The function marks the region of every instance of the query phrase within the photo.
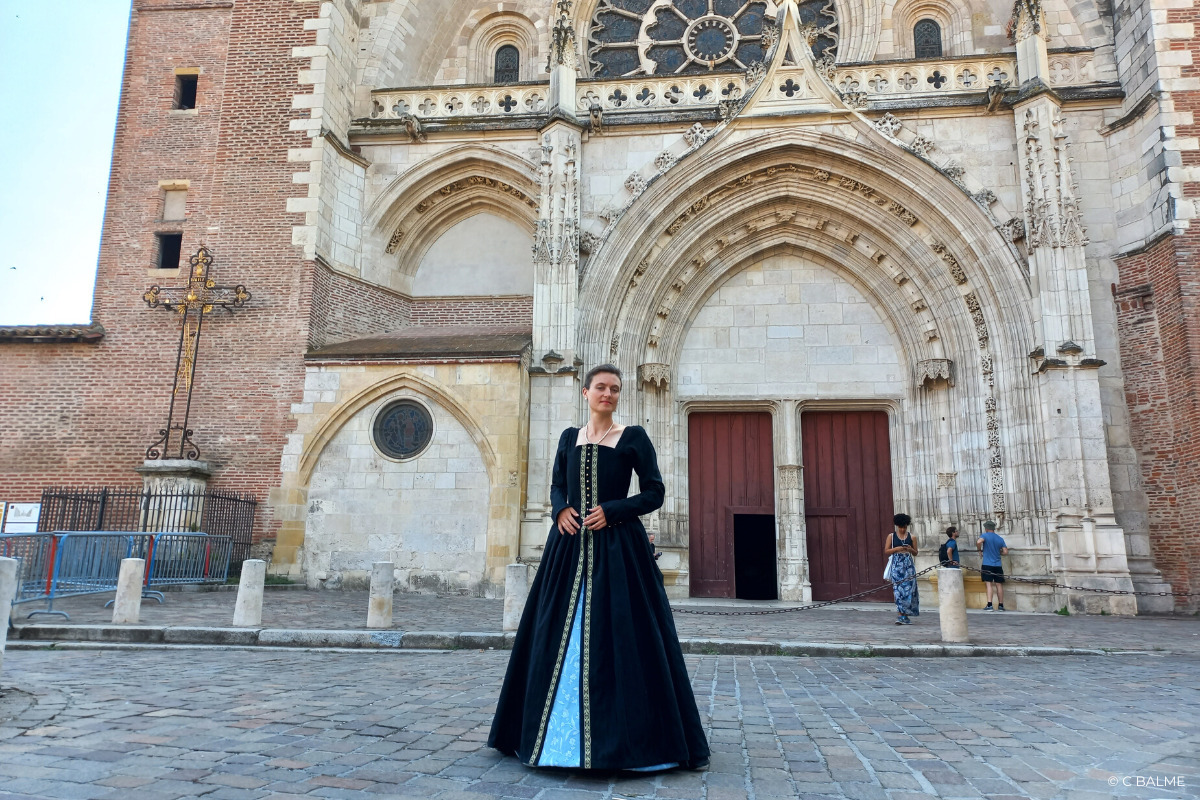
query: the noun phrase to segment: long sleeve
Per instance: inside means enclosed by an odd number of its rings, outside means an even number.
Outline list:
[[[644,429],[638,427],[630,445],[636,453],[636,460],[634,468],[639,480],[639,493],[625,499],[609,501],[601,504],[608,524],[613,525],[634,517],[639,517],[659,509],[664,504],[665,488],[657,463],[656,451]]]
[[[552,471],[551,495],[552,509],[552,523],[556,525],[559,513],[569,505],[569,493],[567,481],[567,464],[570,451],[570,446],[577,434],[577,429],[568,428],[561,434]]]

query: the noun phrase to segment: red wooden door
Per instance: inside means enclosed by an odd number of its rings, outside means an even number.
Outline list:
[[[802,431],[807,551],[813,600],[835,599],[881,584],[885,558],[882,553],[884,535],[892,529],[893,504],[888,419],[884,411],[852,411],[848,412],[810,412],[802,414]],[[890,593],[885,590],[862,599],[867,600],[890,600]]]
[[[689,532],[690,594],[699,597],[736,597],[734,559],[734,514],[774,514],[772,423],[769,413],[694,413],[689,416]]]

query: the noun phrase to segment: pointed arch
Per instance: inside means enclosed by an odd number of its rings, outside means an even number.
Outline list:
[[[426,253],[442,234],[469,217],[482,213],[489,213],[511,221],[532,237],[536,227],[538,192],[533,165],[519,156],[502,149],[463,144],[422,162],[394,179],[379,195],[367,210],[365,217],[364,263],[375,265],[379,279],[401,292],[411,293],[413,279]]]
[[[306,438],[299,461],[298,482],[300,486],[307,486],[324,450],[346,423],[372,403],[397,392],[407,389],[430,399],[446,410],[465,428],[480,452],[492,486],[500,485],[499,457],[480,423],[462,402],[443,386],[421,375],[405,373],[388,377],[367,387],[346,400],[326,416],[320,426]]]

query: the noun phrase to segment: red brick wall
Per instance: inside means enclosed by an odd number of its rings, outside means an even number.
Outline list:
[[[183,279],[147,275],[155,254],[154,232],[178,226],[161,222],[160,179],[191,180],[183,238],[185,255],[204,242],[215,254],[214,276],[219,283],[244,283],[254,295],[248,307],[232,315],[213,313],[203,330],[191,422],[202,457],[217,467],[213,486],[252,492],[261,500],[257,534],[271,536],[275,527],[264,500],[278,481],[280,454],[290,422],[290,405],[301,397],[314,267],[291,242],[293,224],[303,224],[303,215],[286,213],[286,198],[306,196],[307,187],[291,180],[299,165],[287,162],[287,148],[307,146],[303,133],[289,131],[289,122],[309,114],[292,108],[292,95],[310,91],[296,82],[305,61],[291,57],[291,48],[314,44],[314,33],[303,30],[303,17],[317,15],[319,4],[282,0],[174,3],[170,0],[136,0],[132,13],[93,311],[108,334],[99,346],[0,344],[0,500],[30,501],[47,485],[139,485],[135,470],[164,420],[180,329],[175,315],[147,308],[140,297],[149,284],[179,285]],[[200,67],[197,114],[171,112],[176,67]]]
[[[314,278],[312,309],[312,320],[309,337],[310,347],[316,347],[392,331],[411,323],[411,300],[361,280],[356,280],[332,271],[322,262],[318,262]]]
[[[533,297],[503,298],[480,298],[443,298],[424,300],[417,299],[413,301],[411,318],[414,325],[500,325],[523,324],[532,326],[533,310]]]
[[[1122,360],[1133,443],[1138,453],[1142,477],[1149,504],[1150,541],[1155,564],[1176,591],[1200,592],[1200,543],[1193,530],[1200,515],[1200,390],[1200,319],[1197,315],[1200,292],[1200,268],[1195,257],[1200,249],[1200,234],[1166,236],[1142,252],[1117,260],[1121,283],[1115,294]],[[1193,608],[1199,604],[1178,600],[1177,606]]]

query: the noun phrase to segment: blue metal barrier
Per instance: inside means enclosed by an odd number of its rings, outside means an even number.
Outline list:
[[[30,612],[27,617],[43,614],[59,615],[69,620],[69,614],[53,608],[55,600],[67,597],[116,591],[121,561],[126,558],[143,558],[147,562],[143,594],[162,602],[164,597],[154,586],[223,583],[227,580],[232,544],[231,537],[191,533],[62,532],[32,534],[0,534],[0,554],[19,560],[18,588],[15,603],[47,601],[47,608]]]
[[[148,570],[147,587],[213,583],[224,583],[228,575],[233,543],[230,536],[211,536],[204,534],[155,533]]]
[[[14,604],[42,598],[49,592],[49,577],[52,573],[56,542],[54,534],[48,533],[33,533],[31,534],[0,534],[0,556],[14,559],[18,562],[16,594],[13,600]]]

